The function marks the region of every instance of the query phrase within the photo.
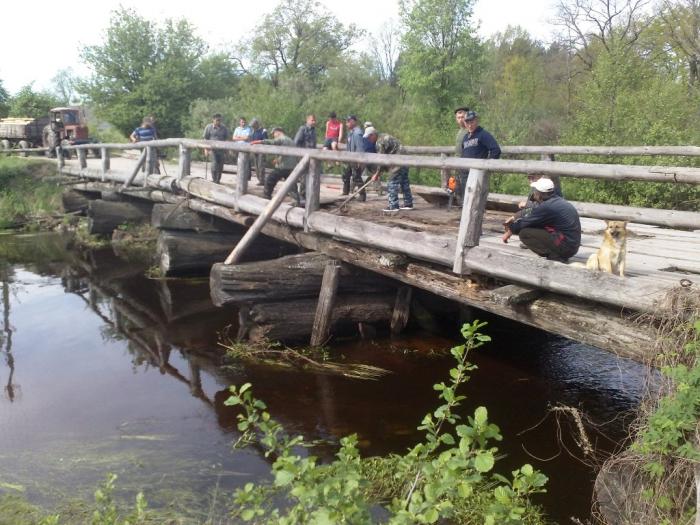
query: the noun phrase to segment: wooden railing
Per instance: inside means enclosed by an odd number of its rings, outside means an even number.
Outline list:
[[[201,210],[233,217],[230,210],[259,216],[248,232],[254,236],[270,219],[284,225],[362,245],[407,255],[412,258],[450,267],[457,274],[473,272],[578,297],[642,311],[653,310],[653,298],[666,289],[652,284],[627,286],[624,280],[608,274],[586,272],[539,258],[526,257],[490,247],[478,246],[488,192],[488,172],[534,173],[606,180],[666,182],[672,184],[700,184],[700,169],[688,167],[593,164],[544,160],[490,160],[408,155],[390,155],[341,152],[190,139],[165,139],[142,144],[100,144],[102,157],[99,169],[89,168],[85,153],[95,145],[66,146],[65,149],[78,151],[79,176],[89,179],[121,183],[121,191],[128,192],[133,185],[175,193],[183,192],[203,203],[194,205]],[[320,210],[321,167],[323,162],[350,162],[363,165],[420,167],[444,170],[471,170],[457,239],[450,235],[428,233],[392,227]],[[303,209],[282,204],[285,187],[280,190],[280,198],[269,201],[248,193],[247,185],[251,170],[250,155],[260,154],[298,157],[301,161],[292,175],[306,176],[306,202]],[[228,150],[237,153],[237,186],[232,188],[190,176],[192,151],[204,149]],[[146,174],[139,174],[142,164],[156,158],[156,148],[178,148],[178,168],[176,176],[154,175],[152,161]],[[113,172],[110,168],[110,150],[142,150],[135,169],[129,174]],[[700,228],[700,214],[692,212],[674,212],[686,214],[683,221]],[[242,243],[239,253],[232,253],[229,261],[235,261],[246,245]],[[65,159],[58,154],[59,171],[64,169]],[[686,148],[682,154],[695,155],[694,148]],[[622,154],[631,154],[632,148],[626,148]],[[536,153],[545,151],[544,147],[538,147]]]

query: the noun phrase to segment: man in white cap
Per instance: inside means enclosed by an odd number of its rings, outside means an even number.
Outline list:
[[[551,179],[543,177],[530,184],[534,191],[533,198],[539,204],[528,214],[518,218],[514,216],[508,219],[504,224],[506,230],[501,240],[506,244],[513,233],[518,234],[522,243],[528,248],[539,255],[548,259],[561,262],[565,262],[578,251],[581,239],[581,227],[578,214],[574,206],[564,199],[556,194],[554,184]]]

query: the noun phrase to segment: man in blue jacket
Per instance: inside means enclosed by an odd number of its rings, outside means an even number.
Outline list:
[[[537,254],[550,260],[565,262],[578,251],[581,239],[581,227],[578,213],[572,204],[556,194],[553,182],[547,178],[541,178],[530,185],[534,190],[533,197],[539,204],[528,214],[519,218],[511,217],[505,223],[506,230],[502,239],[506,244],[513,233],[518,234],[522,243]]]
[[[466,131],[462,140],[461,158],[496,159],[500,158],[501,150],[497,142],[493,136],[479,125],[479,119],[478,114],[474,111],[468,110],[464,117],[464,124]],[[469,170],[460,171],[460,193],[463,202]]]

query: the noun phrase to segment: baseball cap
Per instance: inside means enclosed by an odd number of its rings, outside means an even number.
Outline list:
[[[477,112],[471,110],[466,112],[465,119],[466,121],[471,120],[472,120],[478,117],[478,116]]]
[[[530,184],[531,187],[540,192],[544,193],[548,193],[554,191],[554,184],[552,180],[544,177]]]
[[[469,107],[463,106],[459,107],[457,107],[454,111],[455,114],[461,111],[466,113],[470,111]]]
[[[358,120],[356,115],[351,114],[346,117],[346,120],[353,120],[357,121]]]
[[[372,126],[370,126],[365,129],[363,137],[366,138],[373,134],[377,134],[377,130]]]

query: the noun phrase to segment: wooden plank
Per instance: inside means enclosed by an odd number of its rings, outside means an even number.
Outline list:
[[[527,304],[542,296],[543,293],[540,289],[515,285],[507,285],[494,289],[490,294],[491,299],[498,304],[513,305]]]
[[[238,199],[247,193],[248,189],[248,181],[251,175],[250,168],[250,154],[243,152],[239,152],[237,160],[237,173],[236,196]],[[240,211],[237,208],[236,211]]]
[[[111,167],[110,156],[110,150],[102,146],[100,149],[101,164],[102,180],[104,181],[106,175],[109,171]]]
[[[397,335],[406,327],[409,319],[411,301],[413,288],[405,285],[398,288],[390,325],[390,330],[392,334]]]
[[[123,190],[129,187],[135,179],[139,173],[139,172],[146,161],[147,157],[147,148],[143,150],[143,151],[134,169],[131,174],[124,182],[121,189]]]
[[[297,182],[300,176],[306,169],[309,163],[309,156],[305,155],[286,179],[280,190],[275,194],[266,207],[231,253],[225,260],[225,264],[235,264],[241,257],[249,245],[257,236],[265,224],[277,209],[286,195]],[[239,198],[237,201],[243,200]]]
[[[453,266],[453,271],[459,274],[463,273],[463,263],[465,254],[468,249],[478,245],[481,233],[489,186],[488,174],[482,170],[470,170],[467,181],[457,242],[457,246]]]
[[[321,174],[322,164],[313,158],[310,162],[307,174],[306,187],[306,198],[304,220],[304,230],[308,232],[308,219],[310,214],[320,209],[321,201],[320,195],[321,185]]]
[[[321,288],[318,300],[316,311],[310,342],[311,346],[320,346],[324,344],[328,341],[330,334],[332,315],[338,287],[338,283],[340,275],[341,265],[339,261],[331,259],[326,264],[324,271]]]
[[[87,167],[87,150],[81,149],[82,150],[78,150],[78,156],[79,164],[81,169],[86,169]]]
[[[191,169],[191,150],[180,143],[179,148],[178,180],[190,175]]]

